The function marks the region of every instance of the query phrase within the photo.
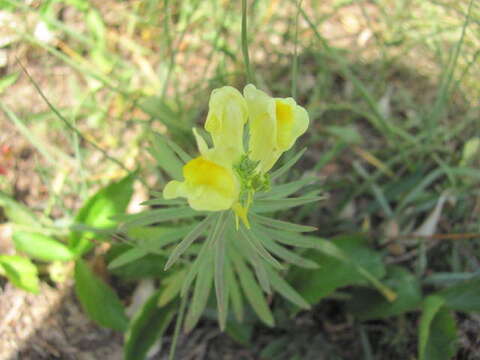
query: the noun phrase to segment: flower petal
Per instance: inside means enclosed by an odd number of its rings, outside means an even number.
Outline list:
[[[256,89],[254,85],[250,84],[244,88],[244,95],[247,103],[249,114],[250,137],[249,142],[249,155],[252,160],[256,161],[260,161],[260,167],[262,172],[268,171],[276,160],[274,152],[277,146],[277,127],[275,109],[275,100],[260,90]]]
[[[168,182],[165,187],[163,191],[163,195],[165,199],[173,199],[179,197],[186,197],[186,191],[184,182],[182,182],[175,180],[171,180],[173,181]]]
[[[247,119],[247,106],[245,100],[239,91],[232,87],[228,86],[213,90],[211,96],[209,104],[209,110],[205,124],[205,128],[212,136],[214,147],[217,151],[222,152],[228,157],[231,163],[237,161],[244,152],[243,143],[243,129]]]

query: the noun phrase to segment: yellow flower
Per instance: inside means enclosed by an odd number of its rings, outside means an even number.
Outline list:
[[[170,181],[164,189],[163,194],[166,199],[181,197],[187,198],[189,204],[193,209],[201,211],[217,211],[230,209],[237,200],[239,191],[238,181],[231,170],[220,165],[202,156],[200,156],[189,161],[183,168],[183,175],[185,180],[181,182],[176,180]]]
[[[269,96],[263,91],[256,89],[254,85],[250,84],[244,88],[244,94],[249,114],[250,137],[249,146],[249,155],[252,160],[260,161],[259,170],[264,173],[271,169],[282,153],[290,149],[293,145],[298,137],[302,135],[307,130],[309,122],[308,114],[304,108],[296,104],[294,98],[273,98]]]
[[[215,150],[224,154],[224,156],[229,158],[232,163],[236,162],[244,152],[243,143],[243,129],[247,119],[247,106],[245,100],[237,89],[229,86],[224,87],[213,90],[209,103],[209,110],[204,128],[211,134]]]
[[[232,165],[229,158],[222,152],[217,151],[217,149],[209,149],[205,141],[195,129],[193,131],[200,154],[200,156],[193,159],[186,163],[183,168],[183,173],[184,181],[179,181],[175,180],[168,182],[163,191],[163,195],[165,199],[171,199],[179,197],[187,198],[188,203],[194,210],[205,211],[217,211],[226,210],[232,207],[237,200],[239,195],[240,187],[238,180],[232,169]]]

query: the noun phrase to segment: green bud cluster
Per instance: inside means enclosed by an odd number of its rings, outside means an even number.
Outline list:
[[[264,191],[268,191],[270,188],[270,178],[268,174],[263,174],[258,171],[258,166],[260,162],[252,160],[248,157],[245,153],[234,167],[240,181],[241,190],[240,191],[240,202],[243,204],[247,204],[252,197],[255,192]]]

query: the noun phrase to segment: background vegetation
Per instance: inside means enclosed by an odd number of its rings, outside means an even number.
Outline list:
[[[421,359],[479,358],[480,305],[479,218],[480,90],[480,6],[474,1],[427,0],[339,1],[292,0],[247,1],[247,31],[242,41],[242,2],[213,0],[171,1],[166,0],[108,1],[63,0],[37,1],[0,0],[0,109],[0,203],[2,207],[0,243],[0,271],[15,285],[38,292],[38,279],[55,284],[75,273],[77,292],[86,312],[101,325],[127,332],[127,353],[136,354],[149,348],[135,340],[135,331],[144,331],[141,312],[132,323],[122,312],[140,278],[158,275],[161,290],[169,285],[161,273],[164,264],[151,253],[139,263],[117,263],[113,271],[94,273],[84,260],[78,260],[74,271],[71,260],[85,253],[88,260],[108,265],[126,250],[124,244],[108,247],[92,228],[107,228],[115,224],[111,216],[140,210],[139,204],[159,192],[175,168],[165,166],[165,139],[170,139],[192,154],[195,150],[190,128],[204,123],[210,90],[226,84],[242,89],[247,80],[243,53],[247,45],[256,86],[280,97],[293,95],[310,112],[311,126],[302,141],[308,150],[286,179],[294,180],[306,174],[322,180],[322,188],[329,198],[297,209],[274,213],[277,218],[319,228],[312,236],[328,239],[349,256],[346,262],[320,251],[307,250],[301,255],[321,265],[315,270],[291,266],[284,275],[314,308],[300,312],[276,296],[268,299],[277,323],[270,329],[248,311],[243,324],[232,323],[227,332],[236,342],[229,343],[231,355],[241,347],[251,356],[278,359],[346,359],[361,356],[366,359]],[[359,268],[366,269],[398,296],[393,303],[366,282]],[[178,308],[163,299],[167,312],[158,311],[157,334],[175,331],[166,327]],[[81,296],[99,291],[113,315],[105,314],[98,299]],[[158,308],[148,303],[142,310],[146,319]],[[214,311],[207,311],[202,327],[215,317]],[[97,277],[103,274],[116,293]]]

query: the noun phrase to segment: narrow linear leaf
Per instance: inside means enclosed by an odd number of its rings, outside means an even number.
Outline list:
[[[176,271],[171,275],[162,281],[162,286],[163,290],[158,300],[158,306],[162,307],[166,305],[179,295],[185,278],[187,274],[187,269],[181,269],[183,270]]]
[[[167,221],[190,218],[201,215],[203,214],[188,207],[180,207],[178,208],[171,208],[151,210],[143,212],[136,214],[116,216],[111,219],[121,222],[125,222],[122,227],[125,229],[132,227],[145,226]]]
[[[284,198],[289,196],[293,194],[299,190],[306,185],[314,182],[318,179],[312,176],[308,176],[299,180],[280,185],[274,186],[267,192],[263,192],[259,193],[256,197],[258,199],[269,199]]]
[[[173,199],[169,200],[161,198],[156,198],[154,199],[148,200],[141,203],[140,204],[140,205],[145,206],[176,206],[180,205],[184,206],[187,204],[185,200],[181,199]]]
[[[241,228],[240,233],[244,240],[246,240],[256,251],[258,255],[259,255],[266,261],[278,269],[283,269],[284,267],[266,250],[260,241],[251,231]]]
[[[252,207],[252,211],[256,213],[271,212],[288,209],[293,207],[297,207],[303,205],[314,202],[324,199],[324,197],[320,196],[314,197],[303,197],[282,199],[278,199],[260,200],[256,201]]]
[[[267,294],[271,294],[271,289],[269,279],[265,267],[265,265],[262,260],[259,256],[257,250],[253,247],[251,243],[242,239],[242,237],[239,237],[240,243],[237,242],[234,252],[229,255],[232,256],[237,256],[241,255],[247,261],[251,264],[255,272],[256,277],[261,287]],[[244,242],[245,246],[241,245],[241,242]]]
[[[188,225],[179,227],[165,228],[167,230],[161,234],[160,234],[155,237],[150,237],[140,238],[137,240],[138,246],[143,248],[148,251],[153,252],[157,252],[160,250],[186,236],[196,225]]]
[[[271,252],[279,258],[284,260],[289,263],[300,267],[312,269],[316,269],[320,267],[316,262],[306,258],[304,258],[294,252],[289,250],[272,240],[267,237],[262,237],[263,241],[267,250]]]
[[[255,312],[264,323],[272,327],[274,324],[274,319],[269,307],[264,296],[263,295],[261,290],[254,278],[251,272],[240,257],[235,257],[234,262],[237,274],[240,280],[240,284],[247,299]]]
[[[301,234],[276,230],[260,225],[256,225],[252,228],[260,234],[269,237],[275,241],[279,242],[286,245],[305,248],[317,248],[317,243],[316,238],[309,236],[305,236]]]
[[[194,262],[190,267],[189,271],[185,279],[181,292],[181,297],[184,297],[187,293],[190,287],[193,282],[199,271],[204,265],[201,265],[207,260],[209,251],[211,252],[211,246],[213,243],[213,237],[212,235],[215,229],[209,232],[209,235],[203,244]],[[216,222],[215,223],[215,227],[218,225],[219,221],[220,214],[216,213],[212,215],[213,217],[212,221]]]
[[[268,274],[273,288],[277,291],[284,297],[288,300],[297,305],[303,309],[310,309],[310,304],[294,289],[274,270],[271,268],[267,267]]]
[[[195,285],[191,302],[185,320],[185,331],[188,333],[196,326],[207,304],[208,299],[212,287],[213,279],[213,266],[212,261],[214,255],[210,248],[205,255],[205,259],[202,263],[201,270],[198,274]]]
[[[171,254],[165,266],[165,270],[168,270],[180,257],[191,244],[202,235],[204,234],[208,227],[211,223],[213,219],[212,214],[202,221],[193,229],[185,237],[174,249]]]
[[[274,219],[267,217],[251,213],[251,218],[261,224],[275,229],[288,231],[293,232],[309,232],[318,230],[315,227],[302,225]]]
[[[226,326],[226,322],[228,302],[228,283],[226,282],[225,269],[225,262],[229,260],[225,258],[226,252],[225,248],[227,239],[222,234],[214,244],[215,248],[215,269],[214,280],[218,311],[219,323],[221,331],[225,331],[224,330]]]
[[[226,273],[227,280],[229,285],[229,293],[232,306],[235,317],[238,322],[242,322],[243,320],[244,313],[243,300],[239,284],[232,267],[231,261],[227,261],[225,269]]]
[[[171,178],[176,179],[182,179],[182,169],[183,165],[177,156],[172,150],[164,136],[157,134],[153,134],[151,142],[151,146],[148,150],[155,159],[157,163]]]
[[[167,142],[169,146],[184,163],[190,162],[189,161],[193,158],[188,154],[176,143],[172,140],[171,139],[167,139]]]
[[[139,259],[140,259],[148,254],[149,253],[145,250],[141,248],[136,248],[136,247],[126,251],[112,261],[108,264],[108,270],[112,270],[130,263]]]
[[[281,167],[273,172],[271,175],[271,179],[274,180],[278,178],[289,170],[302,156],[305,152],[307,148],[305,148],[301,150],[294,156]]]

